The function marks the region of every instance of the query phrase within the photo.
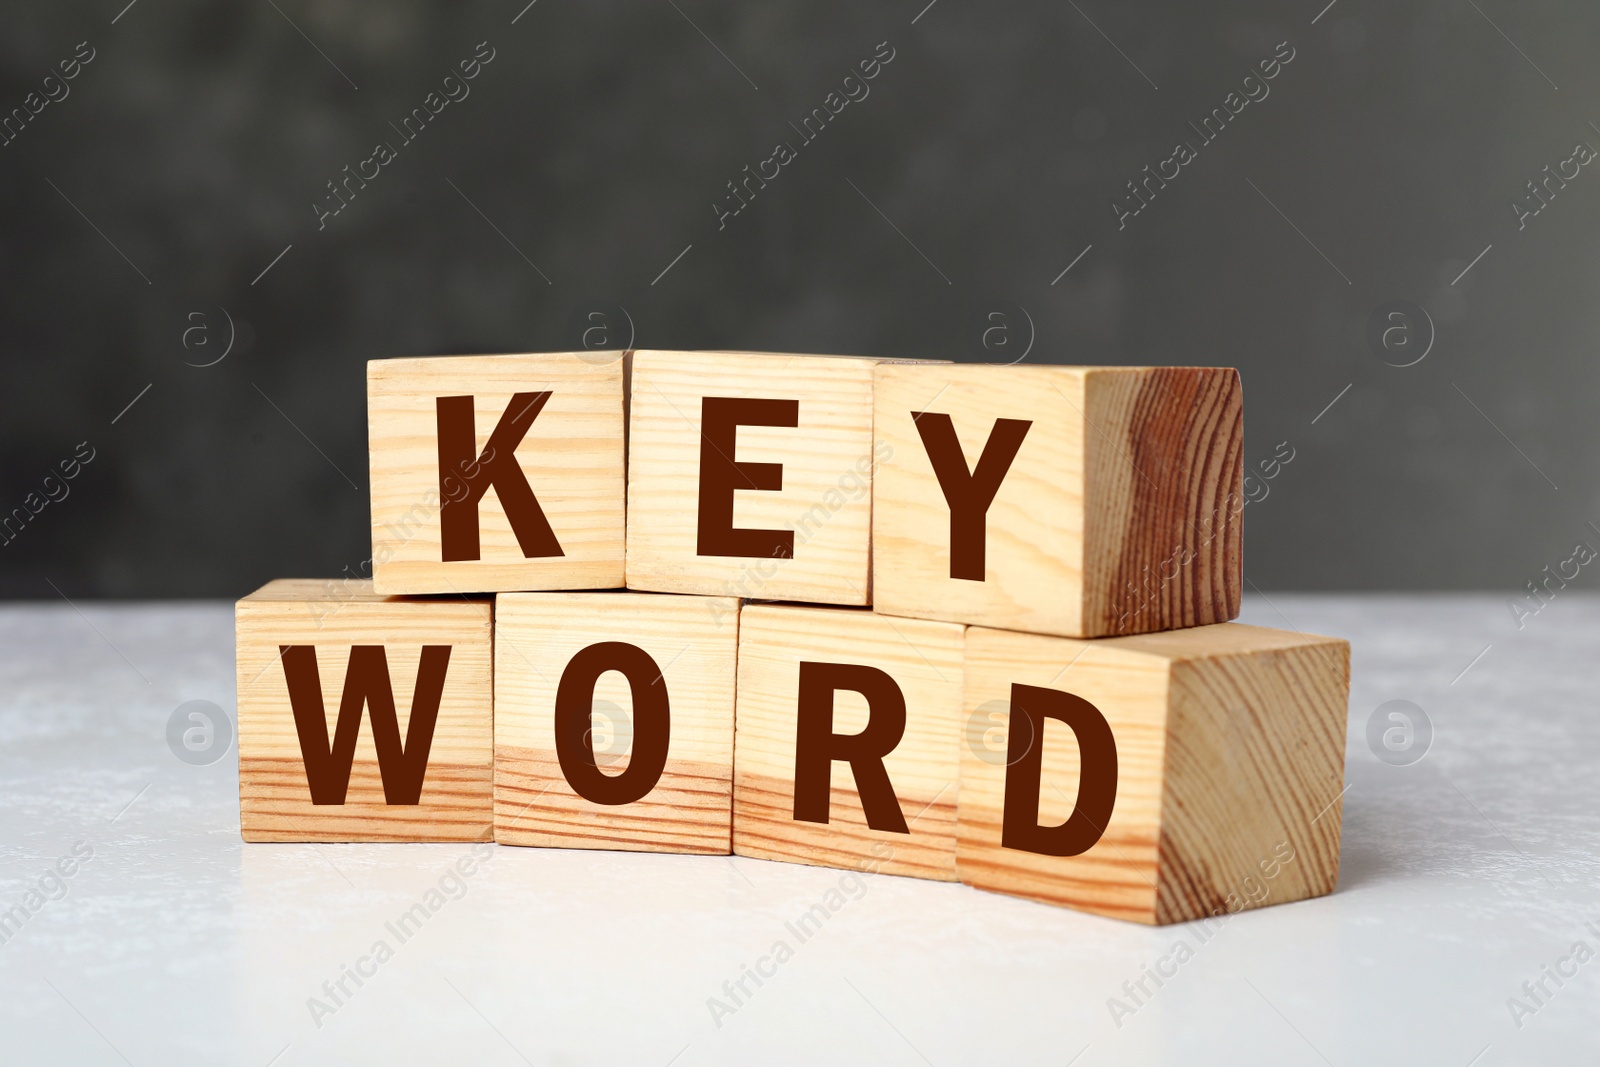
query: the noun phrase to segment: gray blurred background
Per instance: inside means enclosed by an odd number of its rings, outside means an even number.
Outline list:
[[[12,116],[0,159],[0,512],[39,507],[0,547],[0,596],[236,597],[271,577],[351,574],[368,556],[363,364],[396,355],[617,346],[748,348],[1000,361],[1235,365],[1242,369],[1253,502],[1245,509],[1246,576],[1260,589],[1493,589],[1514,597],[1583,540],[1600,547],[1596,416],[1600,180],[1576,145],[1600,146],[1599,11],[1590,5],[1482,0],[1136,3],[727,3],[722,0],[498,0],[492,3],[104,0],[100,3],[0,4],[0,116]],[[394,128],[473,53],[494,57],[408,144]],[[796,155],[735,217],[727,188],[783,141]],[[362,164],[384,140],[396,156],[335,216],[327,184]],[[1135,216],[1126,183],[1160,167],[1182,141],[1197,153]],[[808,143],[791,127],[846,88],[857,95]],[[1233,93],[1238,112],[1208,144],[1196,128]],[[870,82],[844,84],[861,61],[893,53]],[[1263,60],[1293,53],[1270,81],[1245,81]]]

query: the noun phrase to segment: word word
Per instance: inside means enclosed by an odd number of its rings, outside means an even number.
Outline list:
[[[1244,77],[1241,86],[1244,96],[1237,91],[1229,91],[1222,104],[1201,120],[1199,128],[1191,121],[1189,125],[1199,137],[1202,148],[1216,139],[1231,120],[1242,112],[1249,103],[1265,101],[1271,90],[1266,83],[1278,76],[1283,66],[1293,61],[1298,53],[1287,41],[1278,44],[1272,58],[1258,62],[1259,78],[1253,73]],[[1131,195],[1126,198],[1113,198],[1109,204],[1120,231],[1125,228],[1127,219],[1140,214],[1166,182],[1174,180],[1182,173],[1182,168],[1197,158],[1198,150],[1191,142],[1183,141],[1176,145],[1171,156],[1158,162],[1153,173],[1150,164],[1144,166],[1142,181],[1129,180],[1126,184]]]
[[[1553,981],[1557,991],[1578,974],[1580,967],[1595,957],[1595,951],[1582,939],[1573,944],[1569,953],[1558,958],[1554,963],[1542,966],[1539,979],[1524,982],[1521,989],[1527,1000],[1514,996],[1507,998],[1507,1007],[1513,1022],[1519,1031],[1524,1025],[1525,1019],[1534,1015],[1553,999],[1555,993],[1548,986]],[[1600,938],[1600,928],[1593,922],[1585,923],[1585,930]]]
[[[1554,600],[1557,593],[1578,576],[1582,567],[1596,558],[1596,550],[1585,541],[1579,541],[1574,547],[1572,555],[1555,565],[1555,572],[1548,563],[1542,570],[1543,580],[1530,580],[1525,584],[1529,592],[1520,601],[1510,601],[1508,605],[1520,630],[1526,627],[1527,620],[1537,615],[1546,605]]]
[[[483,66],[493,61],[497,53],[486,41],[478,43],[473,58],[459,61],[460,77],[453,73],[445,76],[441,85],[443,95],[438,91],[431,91],[425,96],[421,105],[413,108],[410,114],[401,120],[401,126],[390,125],[400,137],[402,147],[414,141],[424,128],[452,102],[461,103],[472,91],[466,83],[480,75]],[[326,210],[319,202],[311,204],[319,222],[319,231],[325,228],[327,219],[339,215],[348,204],[346,197],[340,194],[340,186],[352,201],[358,190],[365,189],[367,181],[375,180],[383,168],[398,158],[398,150],[386,140],[375,146],[373,154],[357,164],[353,174],[348,164],[343,167],[344,178],[338,186],[333,179],[326,183],[339,206]]]
[[[1509,205],[1518,222],[1519,231],[1525,228],[1528,219],[1539,214],[1555,197],[1558,190],[1565,188],[1566,182],[1575,178],[1581,173],[1581,169],[1597,157],[1596,149],[1586,143],[1580,142],[1574,146],[1571,156],[1557,164],[1555,174],[1547,163],[1542,169],[1543,179],[1529,180],[1526,184],[1531,196],[1530,201],[1526,202],[1521,198],[1513,199]],[[1555,182],[1555,187],[1551,188],[1551,182]],[[1569,165],[1572,172],[1566,171]]]
[[[803,944],[815,936],[829,919],[842,910],[847,903],[862,899],[870,888],[863,877],[877,874],[882,861],[892,857],[894,849],[882,842],[876,842],[870,851],[877,858],[864,862],[861,875],[850,871],[839,878],[836,887],[830,888],[796,920],[784,923],[785,929],[795,938],[795,945]],[[728,998],[726,1002],[714,996],[707,998],[706,1005],[716,1028],[720,1029],[725,1018],[737,1013],[755,994],[746,984],[753,982],[757,990],[764,985],[764,980],[776,977],[779,967],[796,956],[795,946],[781,938],[774,942],[768,954],[759,957],[753,968],[742,963],[740,978],[723,982],[721,991]]]
[[[860,79],[852,73],[843,79],[840,90],[829,91],[822,103],[801,120],[801,126],[790,125],[800,136],[801,148],[815,140],[831,120],[838,115],[852,102],[860,102],[870,94],[870,87],[865,83],[879,75],[881,68],[895,59],[896,51],[885,40],[877,45],[873,57],[859,62]],[[725,207],[719,202],[712,202],[713,211],[717,214],[720,230],[725,229],[727,219],[741,213],[755,197],[757,189],[750,187],[753,180],[761,190],[781,173],[781,169],[799,156],[795,148],[786,140],[775,145],[773,155],[757,163],[755,174],[747,164],[743,169],[745,175],[738,185],[731,179],[726,184],[732,196],[723,198],[737,207]]]
[[[52,102],[63,102],[71,92],[67,83],[77,77],[83,66],[93,61],[97,54],[86,40],[78,45],[73,57],[59,62],[60,77],[53,73],[45,76],[42,82],[43,96],[38,90],[30,91],[25,97],[21,107],[16,107],[0,121],[0,147],[7,146],[18,137],[35,118]]]
[[[93,847],[86,842],[79,841],[37,880],[37,886],[27,889],[20,904],[13,906],[0,915],[0,945],[6,944],[20,932],[21,928],[49,902],[62,899],[69,893],[68,879],[72,878],[83,864],[87,864],[94,856]]]
[[[50,503],[63,501],[70,494],[70,488],[67,484],[81,472],[82,466],[92,461],[96,455],[96,450],[85,441],[78,444],[73,457],[59,462],[60,478],[53,474],[45,476],[41,486],[44,496],[37,491],[31,491],[24,497],[22,506],[13,509],[9,515],[0,520],[0,545],[9,545],[20,533],[22,529]]]
[[[394,957],[396,948],[413,938],[432,917],[440,912],[448,902],[463,899],[469,888],[468,880],[478,873],[480,864],[493,859],[495,849],[491,842],[479,842],[472,850],[472,855],[459,857],[452,868],[438,879],[437,886],[426,891],[421,899],[394,921],[384,923],[385,928],[395,939],[394,947],[383,937],[375,941],[368,953],[358,958],[353,966],[342,964],[337,978],[324,981],[321,988],[326,1000],[313,996],[307,999],[306,1005],[317,1028],[322,1028],[325,1018],[336,1014],[368,980],[376,976],[379,967]]]
[[[1261,905],[1270,895],[1269,882],[1277,877],[1286,865],[1294,861],[1297,852],[1286,840],[1274,846],[1272,857],[1259,861],[1261,880],[1252,875],[1243,879],[1237,891],[1228,893],[1223,906],[1198,921],[1195,936],[1197,947],[1209,943],[1232,915],[1249,906]],[[1152,965],[1142,964],[1140,978],[1125,981],[1121,988],[1125,1001],[1114,996],[1107,999],[1107,1007],[1118,1030],[1126,1020],[1149,1003],[1154,994],[1147,984],[1153,982],[1157,990],[1177,975],[1181,967],[1196,955],[1196,948],[1181,938]]]

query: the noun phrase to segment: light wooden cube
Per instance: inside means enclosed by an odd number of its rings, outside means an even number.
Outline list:
[[[625,520],[624,352],[584,352],[373,360],[368,365],[368,411],[374,584],[381,593],[418,594],[619,587],[623,584]]]
[[[873,541],[874,607],[883,613],[1077,637],[1140,633],[1227,621],[1239,613],[1241,577],[1242,400],[1236,370],[1208,368],[1106,368],[1051,366],[884,366],[876,368],[875,433],[883,445],[874,486]]]
[[[970,885],[1139,922],[1164,925],[1330,893],[1337,881],[1349,675],[1349,647],[1346,641],[1232,623],[1162,633],[1085,641],[971,627],[966,642],[966,741],[962,751],[958,861],[961,879]]]
[[[627,585],[635,589],[856,605],[869,604],[871,485],[875,460],[872,402],[874,360],[864,358],[728,352],[640,352],[635,355],[631,383],[628,489]]]
[[[512,593],[496,598],[495,838],[500,844],[711,854],[730,853],[735,675],[739,618],[738,599],[625,593]]]
[[[950,624],[891,618],[860,610],[748,605],[741,613],[735,767],[733,849],[736,855],[955,881],[955,821],[959,771],[964,627]]]
[[[240,814],[245,841],[466,841],[490,839],[492,818],[493,765],[492,606],[488,599],[408,600],[376,595],[369,581],[274,580],[235,604]]]

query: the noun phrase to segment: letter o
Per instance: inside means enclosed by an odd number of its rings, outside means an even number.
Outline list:
[[[568,782],[581,797],[597,804],[616,806],[632,803],[646,796],[656,785],[665,767],[670,739],[670,706],[663,672],[645,650],[624,642],[601,642],[584,648],[570,660],[560,679],[555,702],[554,727],[557,759]],[[594,687],[602,674],[615,670],[629,680],[633,699],[634,737],[628,768],[614,777],[599,770],[589,735]]]

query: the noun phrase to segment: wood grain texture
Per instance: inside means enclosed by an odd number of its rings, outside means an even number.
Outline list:
[[[240,600],[236,606],[239,777],[242,833],[246,841],[463,841],[488,839],[492,820],[492,605],[486,600],[410,601],[376,595],[367,581],[279,580]],[[364,708],[344,804],[313,805],[280,649],[284,645],[314,646],[329,738],[334,735],[352,645],[380,645],[385,649],[400,736],[407,736],[422,646],[442,644],[451,648],[419,804],[386,804],[368,710]]]
[[[495,838],[501,844],[711,854],[730,853],[735,670],[740,608],[737,599],[619,592],[504,594],[497,598],[496,663]],[[625,805],[597,804],[579,795],[565,777],[555,751],[555,697],[567,664],[583,649],[601,642],[625,642],[645,651],[659,668],[670,702],[670,734],[666,765],[657,783],[645,797]],[[631,765],[633,692],[627,678],[614,670],[601,675],[594,688],[591,736],[599,769],[607,775],[620,775]]]
[[[1144,923],[1173,923],[1329,893],[1337,879],[1349,659],[1345,641],[1236,624],[1221,624],[1162,633],[1085,641],[972,627],[967,636],[965,705],[969,727],[962,753],[958,864],[962,881],[975,886]],[[1070,692],[1094,704],[1112,728],[1118,766],[1115,806],[1099,840],[1079,856],[1053,857],[1001,846],[1011,688],[1016,683]],[[1059,721],[1046,721],[1038,825],[1058,826],[1070,817],[1079,795],[1080,751],[1075,733]]]
[[[882,872],[945,880],[955,880],[955,817],[958,788],[963,627],[949,624],[891,618],[857,610],[765,605],[744,608],[741,617],[735,769],[733,851],[740,855],[852,869],[879,862]],[[850,763],[836,760],[831,766],[829,820],[826,824],[795,819],[794,782],[799,664],[804,661],[866,665],[888,673],[905,697],[906,725],[902,739],[882,761],[909,831],[908,835],[869,827]],[[833,733],[857,734],[868,725],[868,705],[861,695],[842,689],[835,695]]]
[[[623,583],[625,522],[624,353],[582,352],[373,360],[368,363],[368,411],[374,587],[381,593],[414,594],[620,587]],[[513,453],[560,546],[562,556],[525,557],[494,487],[478,503],[480,559],[443,562],[440,529],[441,481],[436,400],[445,396],[472,395],[477,450],[481,452],[517,393],[551,392]]]
[[[879,612],[1073,637],[1109,636],[1215,623],[1235,617],[1239,608],[1242,412],[1237,373],[1230,369],[882,365],[875,370],[875,436],[884,444],[874,483],[873,542],[874,606]],[[925,412],[949,415],[968,469],[974,469],[999,418],[1031,423],[985,516],[984,580],[951,577],[951,511],[912,415]]]
[[[874,458],[871,359],[762,353],[639,352],[635,354],[632,370],[628,491],[627,585],[633,589],[859,605],[869,603],[871,486]],[[734,493],[735,527],[794,531],[793,558],[700,555],[697,551],[703,400],[706,396],[798,400],[797,427],[747,426],[738,429],[735,462],[782,464],[782,490],[741,490]]]

